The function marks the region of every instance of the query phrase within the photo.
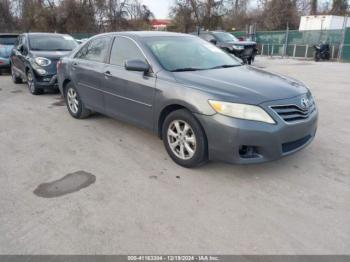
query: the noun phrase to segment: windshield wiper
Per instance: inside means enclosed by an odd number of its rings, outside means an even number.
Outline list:
[[[226,68],[236,67],[241,66],[241,65],[237,64],[239,65],[235,64],[237,65],[224,65],[216,66],[209,69],[213,69]]]
[[[193,71],[197,71],[202,70],[204,69],[196,68],[192,68],[188,67],[190,68],[180,68],[172,70],[170,71],[173,72],[178,72]]]

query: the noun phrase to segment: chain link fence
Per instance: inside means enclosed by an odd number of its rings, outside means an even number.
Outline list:
[[[308,59],[309,58],[313,58],[314,54],[314,50],[313,46],[325,42],[329,44],[330,46],[331,59],[350,62],[350,28],[347,28],[346,33],[344,30],[302,31],[291,30],[281,31],[265,31],[257,32],[254,40],[258,43],[258,47],[261,55],[288,57],[296,57]],[[233,34],[237,37],[241,37],[245,35],[245,32],[234,32]]]

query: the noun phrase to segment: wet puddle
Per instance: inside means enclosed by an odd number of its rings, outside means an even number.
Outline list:
[[[21,90],[15,90],[11,91],[11,93],[20,93],[24,91]]]
[[[71,173],[58,180],[47,183],[40,184],[33,192],[37,196],[45,198],[50,198],[59,197],[68,194],[76,192],[91,185],[96,182],[96,178],[93,174],[83,171],[76,171],[78,172]]]

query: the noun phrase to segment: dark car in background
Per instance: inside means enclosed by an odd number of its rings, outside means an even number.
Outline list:
[[[69,113],[75,118],[86,118],[93,111],[136,124],[141,127],[151,130],[162,138],[166,149],[172,159],[180,165],[187,167],[199,166],[208,160],[219,160],[235,163],[259,163],[276,159],[296,152],[311,143],[316,134],[318,113],[311,94],[307,87],[302,82],[242,64],[237,58],[201,39],[191,35],[163,32],[121,32],[97,35],[67,56],[62,58],[58,65],[58,75],[59,89],[65,99]]]
[[[6,69],[10,68],[10,58],[11,52],[13,48],[15,43],[18,36],[18,34],[13,34],[3,33],[5,34],[0,33],[0,75],[2,71],[2,69]]]
[[[10,57],[11,63],[11,70],[12,78],[14,83],[19,83],[23,81],[27,82],[30,92],[34,95],[38,95],[43,93],[44,89],[58,88],[57,81],[57,70],[56,65],[60,58],[69,54],[79,44],[71,36],[62,34],[50,33],[25,33],[18,36]]]
[[[244,63],[249,64],[253,62],[255,57],[257,53],[257,46],[256,42],[250,41],[241,41],[233,35],[229,33],[225,32],[217,31],[203,31],[199,33],[199,37],[205,40],[214,44],[220,48],[232,54],[241,59]]]

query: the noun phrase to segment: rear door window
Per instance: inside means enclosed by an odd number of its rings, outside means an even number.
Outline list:
[[[75,58],[86,60],[98,62],[104,62],[107,56],[111,39],[110,37],[103,37],[101,38],[93,39],[88,43],[76,54]]]

